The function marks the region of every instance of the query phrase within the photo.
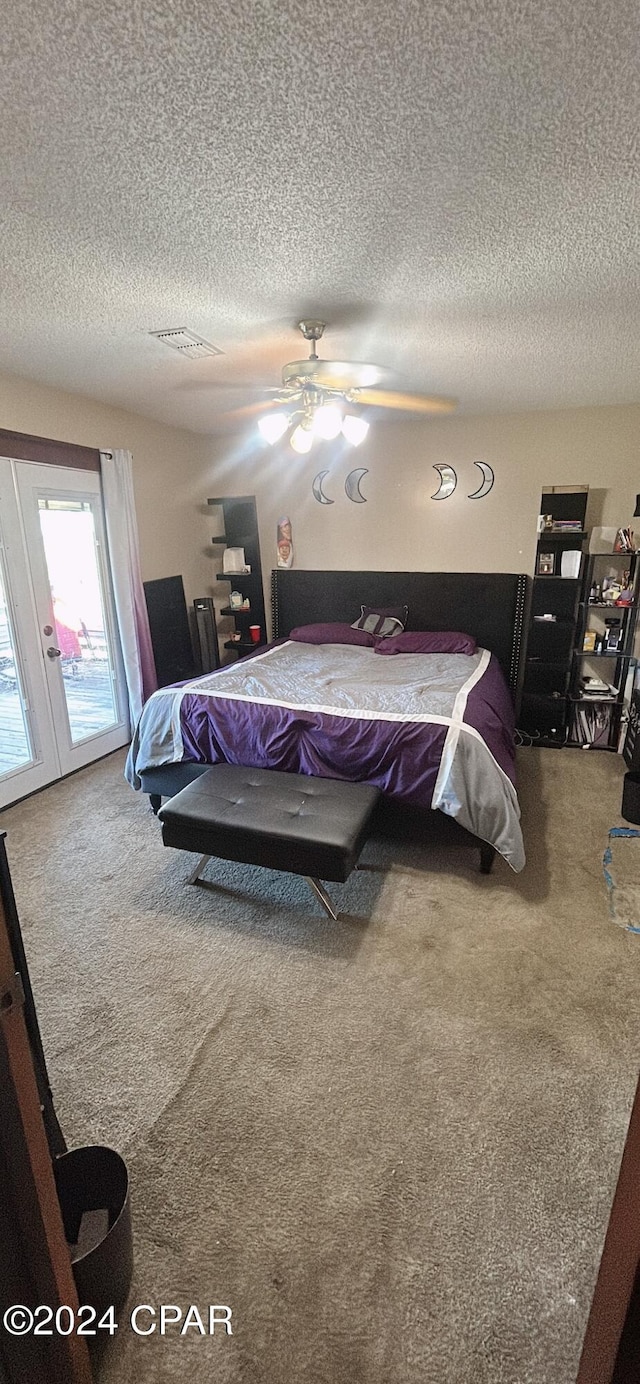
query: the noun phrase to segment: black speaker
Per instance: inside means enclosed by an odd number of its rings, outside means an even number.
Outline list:
[[[216,630],[214,602],[212,598],[205,597],[195,599],[193,603],[195,615],[196,637],[196,650],[202,672],[207,673],[220,667],[219,649]]]
[[[182,575],[144,582],[144,587],[158,683],[160,687],[194,677],[198,674],[192,646]]]

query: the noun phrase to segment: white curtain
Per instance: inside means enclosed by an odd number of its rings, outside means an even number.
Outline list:
[[[131,453],[122,449],[100,451],[106,529],[113,588],[128,695],[131,727],[135,728],[145,700],[158,687],[140,567],[137,526],[135,510]]]

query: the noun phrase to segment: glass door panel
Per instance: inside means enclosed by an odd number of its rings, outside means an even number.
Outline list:
[[[48,784],[61,773],[54,732],[35,609],[12,461],[0,457],[0,808]]]
[[[73,745],[115,726],[121,720],[114,693],[115,673],[110,652],[98,562],[94,515],[89,501],[40,498],[37,503],[51,597],[55,637],[52,641],[55,652],[46,656],[59,659],[71,741]]]
[[[105,544],[100,477],[95,473],[0,458],[0,808],[126,744],[129,737],[127,701]]]
[[[25,708],[26,702],[16,650],[16,641],[13,629],[13,621],[7,598],[7,584],[4,569],[4,562],[0,560],[0,777],[32,765],[34,759]]]

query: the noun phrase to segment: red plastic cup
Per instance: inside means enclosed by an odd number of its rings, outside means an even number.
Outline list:
[[[257,644],[260,642],[260,635],[261,633],[259,625],[249,625],[249,633],[251,641]]]

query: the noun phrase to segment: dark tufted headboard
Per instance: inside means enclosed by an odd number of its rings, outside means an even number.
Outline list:
[[[516,703],[523,672],[524,656],[523,638],[526,631],[530,578],[522,574],[433,572],[315,571],[276,569],[272,571],[272,609],[274,638],[286,636],[297,625],[330,622],[353,622],[359,614],[361,605],[408,606],[407,630],[462,630],[474,636],[479,644],[496,655],[504,672]]]

